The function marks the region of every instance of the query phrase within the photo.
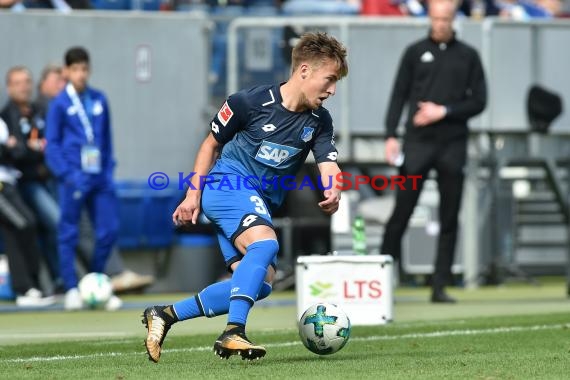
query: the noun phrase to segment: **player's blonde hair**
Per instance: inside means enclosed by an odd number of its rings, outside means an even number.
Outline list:
[[[339,80],[348,74],[347,52],[345,47],[335,38],[323,32],[309,32],[302,35],[300,39],[293,49],[292,54],[292,73],[296,70],[302,62],[310,62],[316,65],[320,65],[324,59],[330,59],[336,62],[338,66]]]

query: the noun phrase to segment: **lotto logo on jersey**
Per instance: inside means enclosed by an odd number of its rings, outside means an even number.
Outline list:
[[[283,163],[293,156],[300,152],[302,150],[300,149],[284,145],[273,143],[268,141],[264,141],[258,150],[255,159],[264,164],[269,166],[276,167]]]
[[[233,112],[226,101],[219,111],[217,116],[219,120],[223,126],[226,126],[229,121],[233,115]]]
[[[327,156],[328,159],[332,161],[336,161],[338,157],[338,153],[336,152],[330,152]]]

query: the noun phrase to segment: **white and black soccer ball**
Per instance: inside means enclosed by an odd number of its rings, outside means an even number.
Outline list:
[[[319,355],[326,355],[335,353],[344,347],[349,340],[351,329],[351,324],[349,319],[345,312],[339,307],[333,304],[327,303],[319,303],[311,306],[304,312],[299,321],[299,334],[302,342],[308,350]]]
[[[106,304],[113,294],[111,279],[106,274],[92,272],[84,276],[79,282],[78,287],[83,303],[90,308],[97,308]]]

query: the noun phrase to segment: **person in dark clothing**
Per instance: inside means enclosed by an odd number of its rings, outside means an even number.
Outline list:
[[[31,9],[54,9],[59,11],[63,13],[68,13],[75,9],[80,10],[88,10],[93,8],[89,0],[24,0],[23,3],[26,8]]]
[[[456,39],[452,24],[456,10],[453,0],[437,0],[430,3],[429,15],[431,23],[429,36],[409,46],[403,55],[395,82],[386,119],[386,131],[385,152],[388,163],[397,164],[404,157],[400,169],[402,175],[421,175],[417,190],[409,189],[397,191],[395,208],[386,226],[381,252],[399,259],[401,255],[401,241],[419,197],[424,182],[431,168],[436,170],[440,202],[439,209],[440,229],[432,288],[431,302],[455,303],[455,300],[444,291],[450,280],[458,229],[458,217],[462,194],[468,135],[468,119],[482,112],[486,104],[486,82],[480,58],[473,48]],[[396,130],[403,108],[407,102],[408,110],[402,156]]]
[[[45,124],[44,120],[39,114],[36,107],[32,102],[32,93],[33,85],[31,72],[24,66],[15,66],[8,71],[6,78],[9,100],[0,112],[0,116],[6,122],[9,132],[19,142],[17,153],[12,154],[12,164],[21,174],[18,180],[17,188],[25,204],[34,215],[42,242],[42,250],[52,279],[56,287],[60,281],[59,272],[59,262],[56,237],[59,212],[57,203],[49,191],[49,183],[50,173],[44,162],[43,153],[46,144],[44,136]]]
[[[17,189],[17,181],[21,174],[14,166],[15,162],[25,156],[26,148],[26,142],[21,137],[20,127],[28,122],[31,112],[25,98],[32,87],[31,76],[26,67],[18,66],[9,70],[6,76],[6,83],[10,100],[0,113],[0,225],[4,246],[8,259],[13,290],[16,294],[16,304],[21,307],[40,307],[52,305],[54,301],[53,297],[44,297],[40,290],[39,277],[40,252],[37,239],[35,218],[31,212],[24,203]]]

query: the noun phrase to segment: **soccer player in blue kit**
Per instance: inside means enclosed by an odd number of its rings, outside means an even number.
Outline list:
[[[202,144],[196,157],[191,184],[185,198],[172,215],[175,224],[196,223],[200,209],[216,227],[218,239],[228,270],[233,273],[231,279],[212,284],[194,296],[171,305],[148,307],[143,314],[143,323],[147,326],[146,348],[150,361],[158,362],[165,336],[174,323],[202,316],[211,317],[228,313],[227,326],[214,344],[214,352],[222,358],[238,355],[249,360],[262,358],[266,353],[266,348],[254,344],[246,337],[245,330],[248,314],[255,301],[265,298],[271,293],[279,246],[271,217],[272,212],[283,203],[287,189],[281,179],[294,177],[311,150],[318,166],[324,187],[324,199],[317,205],[329,216],[338,210],[340,192],[336,177],[340,170],[336,162],[337,157],[331,115],[322,105],[325,100],[335,94],[337,81],[346,76],[348,72],[345,47],[335,38],[324,33],[304,33],[292,51],[292,72],[288,82],[276,85],[259,86],[230,95],[210,124],[211,132]]]

